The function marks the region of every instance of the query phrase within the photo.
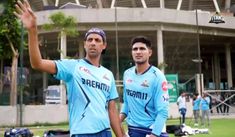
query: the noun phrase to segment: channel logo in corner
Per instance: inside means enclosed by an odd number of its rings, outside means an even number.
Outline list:
[[[168,90],[167,86],[167,82],[165,81],[163,82],[162,83],[162,90],[166,92]]]

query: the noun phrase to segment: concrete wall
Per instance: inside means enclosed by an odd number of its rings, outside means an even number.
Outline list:
[[[38,123],[57,123],[64,122],[68,121],[68,110],[67,105],[26,105],[28,106],[23,106],[23,118],[22,116],[23,125],[26,125]],[[0,106],[0,126],[19,125],[20,122],[19,106]],[[17,110],[18,108],[18,112]]]
[[[11,106],[0,106],[0,123],[1,127],[3,125],[15,125],[17,121],[17,116],[16,118],[17,114],[17,107],[13,106],[15,107]]]
[[[23,106],[23,115],[22,122],[23,120],[23,125],[26,125],[38,123],[54,123],[67,122],[68,120],[68,110],[67,105],[26,105],[28,106]],[[19,124],[20,119],[19,110],[19,106],[0,106],[0,126],[20,125]],[[170,104],[169,114],[169,118],[176,118],[180,116],[178,111],[178,107],[175,102]],[[186,116],[188,117],[192,117],[192,107],[191,102],[187,102],[187,112]]]

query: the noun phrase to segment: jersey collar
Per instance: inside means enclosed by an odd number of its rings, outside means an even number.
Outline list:
[[[137,75],[141,75],[142,75],[148,71],[152,66],[151,64],[143,73]],[[137,71],[135,67],[135,73],[137,74]]]

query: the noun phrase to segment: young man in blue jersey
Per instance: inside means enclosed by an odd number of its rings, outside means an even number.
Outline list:
[[[133,38],[131,43],[132,51],[132,57],[136,65],[128,69],[124,72],[123,83],[124,87],[124,91],[123,100],[124,100],[120,114],[120,120],[123,122],[125,118],[128,125],[128,135],[131,137],[147,137],[145,136],[154,137],[165,137],[169,134],[162,132],[165,127],[165,123],[167,119],[168,115],[169,98],[168,94],[167,83],[166,79],[163,73],[157,68],[153,66],[149,63],[149,59],[152,54],[152,48],[151,43],[149,39],[143,36],[138,36]]]
[[[70,132],[70,136],[75,137],[111,137],[110,124],[114,132],[117,137],[123,137],[115,101],[114,100],[118,98],[118,94],[116,89],[115,82],[112,72],[100,65],[100,59],[102,51],[106,49],[106,37],[104,31],[98,28],[93,28],[88,31],[85,36],[84,41],[84,46],[86,53],[85,59],[66,59],[53,61],[53,60],[42,59],[40,51],[38,45],[38,40],[37,23],[36,17],[31,8],[28,2],[24,0],[24,2],[18,1],[16,6],[16,10],[15,15],[22,21],[28,32],[29,55],[30,57],[31,66],[35,69],[52,74],[58,79],[65,81],[67,89],[68,100]]]
[[[200,103],[201,107],[201,111],[202,115],[201,122],[202,126],[205,126],[206,120],[207,122],[208,128],[210,125],[210,110],[209,106],[210,102],[210,98],[208,97],[207,93],[203,93],[202,98]]]

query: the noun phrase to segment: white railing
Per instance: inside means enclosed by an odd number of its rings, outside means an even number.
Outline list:
[[[233,113],[235,113],[235,106],[234,102],[235,103],[234,99],[235,95],[235,90],[204,90],[204,93],[208,93],[206,94],[212,98],[213,105],[211,109],[214,110],[212,109],[216,108],[218,113],[220,109],[222,112],[220,113],[224,114],[228,112],[225,112],[225,106],[226,108],[227,106],[226,110],[227,108],[229,110],[228,114]],[[223,107],[224,108],[219,108],[219,107]],[[219,95],[219,99],[218,97]]]

